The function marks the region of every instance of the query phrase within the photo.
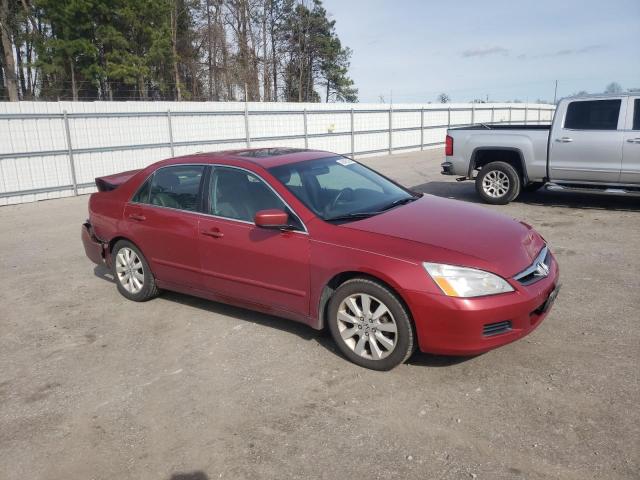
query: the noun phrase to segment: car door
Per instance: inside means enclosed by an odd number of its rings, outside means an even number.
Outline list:
[[[213,166],[205,198],[208,216],[202,216],[199,222],[199,246],[201,266],[209,291],[241,301],[284,310],[302,315],[309,315],[309,237],[301,221],[282,199],[264,180],[254,173],[236,167]],[[294,229],[285,231],[257,227],[253,221],[256,211],[273,208],[288,211]]]
[[[627,119],[627,127],[624,132],[623,139],[623,156],[620,181],[621,183],[636,184],[640,184],[640,98],[630,97],[629,99]]]
[[[202,193],[205,165],[175,165],[160,168],[145,182],[125,207],[124,216],[129,238],[140,248],[148,261],[155,276],[158,280],[178,285],[197,288],[202,286],[202,277],[199,272],[198,239],[198,215],[202,208]]]
[[[614,183],[619,182],[622,159],[622,142],[625,106],[621,99],[572,100],[568,105],[563,118],[557,120],[562,123],[551,131],[549,158],[550,180],[555,181]]]

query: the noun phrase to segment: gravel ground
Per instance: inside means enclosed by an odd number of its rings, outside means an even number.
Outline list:
[[[508,206],[490,207],[534,225],[550,243],[561,263],[563,290],[544,324],[526,339],[474,358],[452,358],[417,354],[405,365],[385,374],[360,368],[341,358],[327,335],[281,319],[173,293],[144,304],[129,302],[119,295],[106,272],[86,259],[79,239],[80,225],[86,216],[87,196],[0,208],[0,479],[150,479],[197,480],[261,478],[544,479],[640,478],[640,368],[640,202],[629,199],[543,192],[527,195]],[[366,159],[367,163],[403,183],[429,193],[477,203],[472,184],[439,175],[441,150]]]

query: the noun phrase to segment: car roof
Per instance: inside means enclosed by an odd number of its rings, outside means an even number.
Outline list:
[[[636,92],[632,92],[612,93],[605,93],[585,94],[566,97],[565,96],[564,100],[595,99],[612,99],[623,98],[633,96],[640,96],[640,91]]]
[[[171,158],[158,162],[157,166],[164,166],[173,164],[198,163],[214,164],[218,163],[239,166],[243,166],[256,165],[266,169],[278,166],[311,160],[337,156],[338,154],[326,151],[304,149],[270,147],[270,148],[243,149],[214,152],[206,152]]]

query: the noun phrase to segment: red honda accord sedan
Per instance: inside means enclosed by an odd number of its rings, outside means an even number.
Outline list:
[[[328,328],[341,352],[352,362],[371,369],[388,370],[408,359],[417,346],[423,352],[457,355],[475,355],[519,339],[537,327],[546,316],[558,292],[558,264],[542,237],[528,225],[468,203],[412,192],[369,168],[346,157],[322,151],[287,149],[256,149],[192,155],[158,162],[144,169],[95,179],[98,189],[89,199],[89,218],[81,230],[86,255],[94,262],[111,268],[120,294],[133,301],[150,300],[164,288],[252,309],[303,322],[316,329]]]

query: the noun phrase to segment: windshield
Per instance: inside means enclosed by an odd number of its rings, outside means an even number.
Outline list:
[[[344,157],[331,157],[322,159],[284,165],[268,169],[288,190],[317,215],[327,221],[347,221],[374,215],[417,198],[416,196],[377,173],[354,161]]]

